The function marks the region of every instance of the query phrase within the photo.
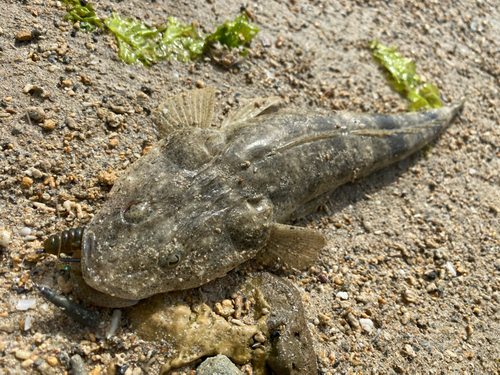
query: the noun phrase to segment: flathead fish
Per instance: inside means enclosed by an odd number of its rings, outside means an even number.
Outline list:
[[[255,99],[241,107],[218,128],[211,127],[215,89],[207,88],[177,95],[159,106],[154,115],[161,140],[144,156],[127,169],[115,183],[106,202],[84,233],[81,270],[85,283],[102,296],[93,303],[110,306],[123,306],[158,293],[197,287],[222,276],[240,264],[254,258],[266,264],[276,263],[303,269],[313,264],[326,241],[321,231],[287,225],[287,220],[305,212],[303,207],[313,207],[312,202],[339,186],[403,159],[429,142],[445,130],[463,103],[424,112],[395,115],[369,114],[261,113],[276,102],[279,98]]]

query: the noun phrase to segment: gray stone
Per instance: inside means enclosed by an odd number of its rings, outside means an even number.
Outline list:
[[[81,356],[77,354],[73,356],[72,356],[70,361],[72,369],[72,374],[75,375],[87,375],[86,367],[84,362]]]
[[[226,356],[222,355],[218,355],[207,359],[196,369],[196,375],[215,375],[213,374],[222,375],[244,375]]]

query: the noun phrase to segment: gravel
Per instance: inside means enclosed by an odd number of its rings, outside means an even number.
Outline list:
[[[385,74],[374,62],[366,46],[370,39],[397,46],[402,55],[413,58],[423,80],[437,85],[446,104],[467,96],[466,107],[450,129],[424,151],[358,181],[344,185],[322,201],[320,210],[293,223],[321,230],[329,241],[313,271],[276,273],[291,280],[301,292],[320,370],[324,373],[415,373],[424,368],[429,372],[497,373],[499,369],[500,240],[500,128],[499,124],[500,48],[500,3],[491,0],[451,2],[366,1],[320,2],[303,0],[280,2],[251,2],[248,6],[261,30],[251,45],[252,50],[244,60],[227,70],[205,60],[195,63],[161,62],[149,68],[126,65],[117,59],[115,39],[103,32],[95,32],[95,39],[64,20],[65,8],[56,1],[29,0],[25,2],[4,1],[10,17],[0,17],[0,257],[0,367],[13,373],[61,373],[70,369],[58,356],[70,357],[74,374],[104,373],[114,365],[156,374],[166,360],[166,344],[140,341],[125,321],[113,337],[105,338],[113,311],[96,308],[102,324],[92,331],[81,327],[38,295],[30,280],[49,286],[73,299],[67,280],[70,275],[53,257],[37,253],[46,237],[65,229],[86,225],[99,210],[118,175],[146,151],[156,139],[149,113],[168,96],[203,85],[216,87],[215,125],[243,98],[282,96],[285,110],[322,112],[345,111],[392,113],[405,111],[407,102],[387,84]],[[158,23],[172,14],[185,23],[198,22],[204,32],[240,13],[241,1],[168,2],[168,6],[136,0],[121,2],[103,0],[91,3],[101,17],[111,11]],[[34,310],[17,310],[18,301],[35,300]],[[239,267],[238,273],[260,266],[254,261]],[[218,300],[206,300],[211,306],[231,297],[223,294]],[[175,371],[188,375],[196,364]],[[16,229],[29,228],[29,241]],[[49,357],[59,358],[52,368],[46,361]],[[27,312],[34,319],[30,327],[26,325]]]

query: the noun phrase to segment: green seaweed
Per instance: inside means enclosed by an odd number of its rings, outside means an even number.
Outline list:
[[[112,14],[112,17],[106,20],[105,24],[108,28],[116,37],[119,50],[119,57],[124,61],[130,64],[141,62],[145,65],[149,66],[158,61],[165,59],[183,61],[190,61],[198,59],[202,56],[204,45],[204,39],[196,30],[194,26],[189,26],[181,23],[174,17],[169,17],[167,23],[160,27],[149,27],[142,22]]]
[[[205,47],[205,39],[196,29],[194,25],[190,26],[181,23],[174,17],[168,17],[168,26],[163,35],[162,42],[162,49],[165,53],[165,58],[170,59],[174,59],[180,61],[186,61],[195,60],[201,58]]]
[[[372,41],[369,45],[372,50],[373,57],[380,62],[389,72],[389,80],[394,89],[407,97],[410,101],[410,111],[423,110],[443,107],[439,97],[439,91],[437,87],[431,84],[426,83],[422,85],[421,79],[416,73],[416,66],[413,60],[404,57],[398,52],[396,47],[387,47],[376,41]]]
[[[68,6],[68,13],[65,15],[64,19],[75,23],[79,21],[80,25],[80,29],[86,32],[92,32],[98,28],[102,28],[102,22],[100,18],[96,15],[93,8],[91,4],[81,5],[80,0],[67,0],[63,2]]]
[[[256,26],[250,23],[246,14],[244,12],[232,21],[226,21],[223,25],[219,26],[215,32],[207,38],[208,42],[218,41],[222,44],[227,46],[230,49],[238,47],[249,42],[253,39],[260,29]]]
[[[212,42],[218,41],[230,49],[241,46],[251,41],[259,31],[258,27],[250,23],[245,12],[231,21],[227,21],[211,35],[203,35],[192,25],[187,25],[180,22],[174,17],[169,17],[164,25],[153,27],[147,26],[144,22],[135,20],[115,14],[103,22],[96,15],[91,4],[81,5],[80,0],[63,0],[68,7],[68,12],[65,19],[74,23],[80,21],[80,29],[87,32],[91,32],[98,28],[105,26],[114,34],[117,42],[119,58],[129,64],[141,63],[148,66],[161,60],[195,61],[201,58]],[[246,50],[239,53],[245,56]]]

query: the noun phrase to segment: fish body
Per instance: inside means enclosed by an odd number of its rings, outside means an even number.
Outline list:
[[[113,187],[106,203],[91,222],[83,237],[82,273],[86,283],[100,292],[126,300],[139,300],[159,293],[196,287],[223,276],[238,265],[255,257],[265,263],[282,262],[297,268],[309,267],[325,243],[324,235],[317,231],[285,225],[286,221],[302,212],[301,208],[339,186],[404,158],[432,140],[448,126],[461,104],[425,112],[396,115],[339,114],[273,114],[256,116],[267,106],[257,108],[257,101],[252,101],[220,129],[210,128],[211,110],[205,107],[213,105],[213,93],[206,89],[191,92],[170,100],[159,111],[159,128],[163,138],[145,155],[123,173]]]

